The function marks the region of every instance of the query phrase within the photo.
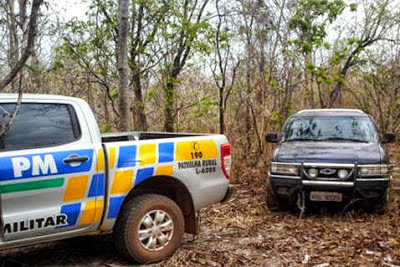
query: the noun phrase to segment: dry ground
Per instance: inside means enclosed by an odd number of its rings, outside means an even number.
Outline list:
[[[228,203],[215,205],[202,211],[200,235],[195,239],[190,235],[186,236],[181,248],[169,259],[154,266],[270,266],[329,266],[384,265],[391,266],[400,265],[400,223],[398,206],[400,202],[400,182],[395,178],[393,192],[395,197],[390,204],[390,212],[382,216],[375,215],[356,208],[341,214],[343,206],[322,206],[307,213],[299,221],[299,212],[270,212],[265,208],[264,195],[265,189],[261,178],[251,185],[242,184],[235,186],[236,191],[234,196]],[[74,238],[57,242],[4,252],[0,253],[0,266],[60,265],[75,266],[125,266],[131,264],[119,255],[113,245],[111,235]],[[255,177],[261,175],[250,171],[247,177]]]

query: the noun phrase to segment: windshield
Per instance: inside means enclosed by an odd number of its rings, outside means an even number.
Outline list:
[[[282,139],[283,142],[288,141],[304,140],[317,141],[333,140],[342,141],[365,142],[377,142],[378,137],[375,126],[369,117],[337,116],[317,116],[313,117],[293,117],[285,124]]]

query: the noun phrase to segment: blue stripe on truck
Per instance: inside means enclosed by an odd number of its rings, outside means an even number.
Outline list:
[[[158,145],[159,151],[159,155],[158,162],[160,163],[173,162],[174,160],[174,144],[173,142],[169,142],[167,143],[161,143]]]
[[[5,181],[21,179],[69,174],[76,173],[87,172],[91,169],[93,158],[93,149],[87,149],[83,150],[76,150],[35,154],[11,156],[12,157],[0,157],[0,182]],[[88,157],[88,161],[82,163],[78,166],[73,166],[63,163],[63,160],[72,155],[76,155],[80,157]]]
[[[93,175],[88,194],[88,197],[103,196],[105,191],[105,187],[104,183],[105,177],[104,173],[100,174],[97,174]]]
[[[128,146],[121,146],[119,149],[119,155],[118,159],[117,168],[129,167],[133,167],[136,166],[136,162],[137,146],[135,145],[132,145]]]
[[[110,200],[110,204],[108,213],[107,218],[110,219],[116,218],[118,214],[125,197],[126,196],[121,196],[119,197],[111,197]]]
[[[134,183],[134,187],[135,186],[144,180],[148,178],[153,176],[154,171],[154,167],[149,167],[151,168],[146,168],[137,170],[137,173],[136,178]]]

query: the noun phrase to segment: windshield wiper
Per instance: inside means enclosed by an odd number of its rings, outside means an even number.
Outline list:
[[[358,139],[349,138],[337,137],[331,137],[327,138],[322,138],[317,140],[324,141],[337,141],[335,140],[342,141],[349,141],[354,142],[369,143],[369,141]]]

